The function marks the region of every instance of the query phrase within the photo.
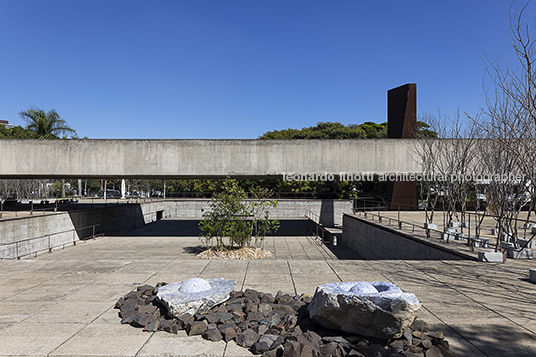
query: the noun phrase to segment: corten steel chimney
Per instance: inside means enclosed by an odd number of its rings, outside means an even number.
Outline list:
[[[404,85],[388,90],[388,138],[403,138],[412,139],[416,138],[417,130],[417,126],[416,111],[417,107],[416,100],[416,83],[409,83]],[[417,183],[414,181],[388,181],[388,198],[391,203],[391,209],[417,209]]]

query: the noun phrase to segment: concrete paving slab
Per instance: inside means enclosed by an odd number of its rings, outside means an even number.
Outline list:
[[[128,292],[127,288],[132,287],[131,291],[137,287],[135,286],[119,284],[114,285],[110,284],[92,284],[86,286],[81,289],[70,295],[65,297],[63,301],[67,302],[70,301],[103,302],[114,303],[118,300],[118,296],[122,296],[126,294],[125,291]]]
[[[195,260],[184,260],[177,258],[177,259],[164,265],[163,266],[159,273],[168,273],[166,272],[175,273],[182,273],[186,271],[190,271],[195,272],[195,271],[202,272],[210,262],[209,260],[206,260],[195,258]]]
[[[68,301],[64,300],[47,306],[35,313],[31,317],[31,321],[35,322],[48,323],[89,323],[96,319],[114,305],[110,302],[80,301]]]
[[[119,309],[115,309],[112,304],[110,307],[94,320],[91,322],[94,324],[112,324],[116,325],[120,320],[121,322],[121,318],[119,315]]]
[[[115,274],[108,274],[99,276],[92,284],[101,285],[115,285],[132,286],[135,284],[139,284],[143,283],[154,274],[149,273],[131,274],[123,274],[117,273]]]
[[[347,272],[345,273],[350,273],[367,271],[371,271],[376,272],[370,265],[367,261],[359,260],[333,260],[328,262],[332,269],[340,273]]]
[[[46,323],[21,322],[10,326],[2,330],[0,338],[0,355],[12,355],[45,356],[49,354],[83,328],[85,324],[68,324]]]
[[[165,261],[158,259],[147,261],[132,261],[125,264],[113,273],[126,274],[145,274],[150,273],[154,274],[158,272],[164,267]]]
[[[446,336],[449,343],[449,352],[454,356],[463,356],[480,357],[484,357],[495,356],[492,354],[487,354],[472,344],[472,341],[465,340],[464,336],[460,335],[454,330],[447,325],[443,324],[444,323],[436,324],[431,323],[430,327],[433,331],[442,332]]]
[[[455,331],[471,342],[471,344],[489,356],[506,357],[513,356],[528,357],[534,355],[536,340],[534,335],[512,323],[504,322],[500,324],[481,324],[477,323],[469,324],[450,324],[449,326]]]
[[[128,325],[109,325],[94,324],[83,327],[77,334],[54,349],[50,356],[135,356],[149,339],[152,334],[143,332],[139,329],[133,328]]]
[[[220,273],[224,272],[226,273],[231,272],[236,272],[240,271],[241,272],[245,271],[248,266],[249,261],[243,260],[223,260],[219,261],[213,260],[215,261],[209,261],[207,265],[203,268],[203,274],[207,274]]]
[[[26,319],[44,308],[49,305],[54,304],[54,302],[40,301],[29,302],[27,301],[0,301],[0,326],[5,323],[15,323],[20,322]]]
[[[479,320],[500,319],[503,317],[496,312],[476,304],[460,304],[446,303],[442,304],[436,303],[423,303],[427,310],[437,316],[441,316],[441,320],[445,323],[449,324],[460,324],[473,323]]]
[[[232,340],[228,342],[225,350],[224,357],[249,357],[256,356],[247,349],[244,348],[236,344],[235,341]]]
[[[334,272],[331,267],[326,261],[320,260],[316,260],[311,262],[302,260],[293,260],[289,262],[290,269],[293,275],[296,274],[304,274],[312,276],[316,276],[318,274],[324,274],[328,273],[330,274]]]
[[[64,285],[60,287],[55,284],[41,284],[35,286],[31,288],[20,292],[10,297],[5,299],[4,301],[57,301],[61,300],[67,296],[70,295],[86,286],[84,285]]]
[[[26,272],[22,272],[24,273],[20,273],[2,274],[0,276],[0,284],[5,285],[9,285],[28,284],[28,285],[45,283],[50,281],[61,274],[60,272],[55,276],[50,274],[44,273]]]
[[[284,260],[254,260],[249,262],[247,269],[248,274],[288,274],[290,273],[288,261]]]
[[[10,285],[6,285],[2,284],[2,288],[0,290],[0,301],[9,298],[32,288],[38,286],[38,284],[26,284]]]
[[[47,281],[48,284],[68,285],[77,284],[92,284],[97,279],[108,274],[83,272],[74,272],[70,273],[64,273]]]

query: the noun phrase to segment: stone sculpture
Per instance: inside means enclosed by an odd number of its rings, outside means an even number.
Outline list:
[[[187,313],[193,315],[198,312],[208,311],[212,307],[221,303],[229,299],[230,293],[234,290],[236,283],[232,280],[227,280],[220,278],[207,280],[198,278],[194,278],[181,282],[177,282],[159,287],[157,290],[156,299],[162,303],[168,310],[169,316],[178,317]]]
[[[416,312],[421,306],[414,294],[404,292],[394,284],[387,282],[364,282],[346,282],[321,285],[317,289],[308,308],[309,313],[312,319],[324,327],[341,330],[349,333],[381,338],[400,338],[414,320]]]

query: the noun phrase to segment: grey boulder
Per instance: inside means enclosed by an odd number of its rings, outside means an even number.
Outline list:
[[[337,329],[349,333],[388,339],[401,337],[406,330],[414,321],[416,312],[421,306],[414,294],[404,292],[394,284],[387,282],[345,282],[322,285],[318,287],[308,307],[310,317],[319,324],[330,329]]]

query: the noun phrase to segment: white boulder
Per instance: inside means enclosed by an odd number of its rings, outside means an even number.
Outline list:
[[[421,305],[414,294],[404,292],[394,284],[387,282],[377,282],[348,282],[328,284],[317,287],[316,291],[308,308],[310,316],[314,321],[327,328],[340,330],[349,333],[381,338],[400,338],[414,320],[415,314]]]
[[[165,285],[158,288],[156,297],[163,305],[167,307],[169,315],[175,317],[188,313],[192,315],[199,311],[207,311],[212,307],[221,303],[229,299],[231,293],[234,289],[236,285],[233,280],[227,280],[220,278],[207,280],[198,278],[194,278],[181,282],[177,282]]]

